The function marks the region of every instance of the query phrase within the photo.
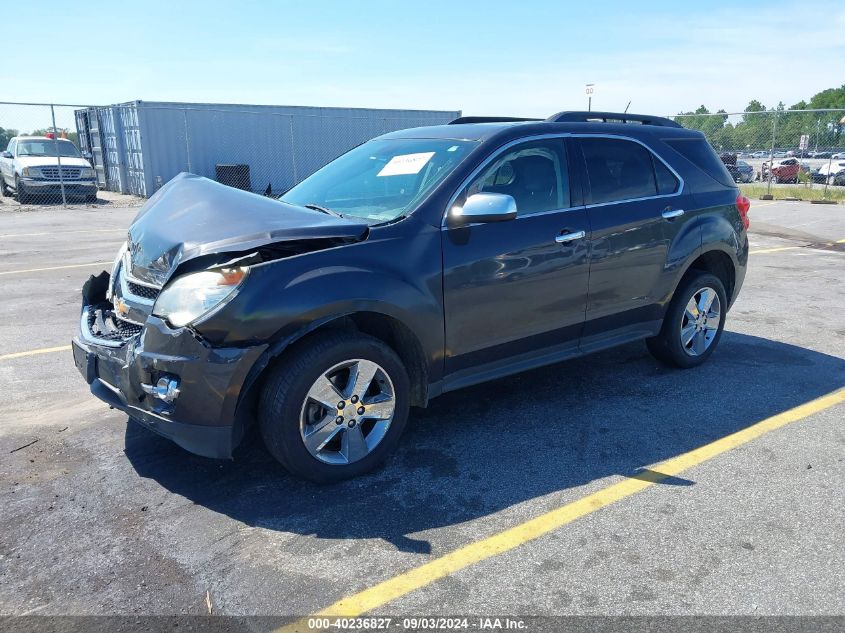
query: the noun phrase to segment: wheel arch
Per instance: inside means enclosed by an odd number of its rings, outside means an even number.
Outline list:
[[[674,292],[693,274],[700,272],[713,274],[722,281],[729,304],[732,302],[737,280],[737,267],[733,259],[726,251],[718,249],[711,249],[698,254],[686,267],[676,283]]]
[[[324,331],[335,330],[363,333],[378,339],[390,347],[401,359],[407,371],[411,386],[410,405],[426,407],[429,395],[429,374],[428,365],[421,341],[408,326],[395,316],[371,310],[362,310],[338,314],[328,315],[314,321],[271,345],[254,364],[243,384],[236,409],[236,425],[247,426],[255,419],[255,408],[264,380],[275,363],[294,346],[306,344],[308,339]]]

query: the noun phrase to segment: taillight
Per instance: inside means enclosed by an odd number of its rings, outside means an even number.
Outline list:
[[[748,217],[748,214],[750,210],[750,200],[744,195],[740,193],[737,197],[735,203],[743,223],[745,229],[748,229],[750,225],[750,221]]]

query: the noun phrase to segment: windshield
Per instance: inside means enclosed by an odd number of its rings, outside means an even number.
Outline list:
[[[71,141],[65,140],[40,139],[38,140],[22,140],[18,142],[17,151],[17,156],[57,157],[56,147],[58,144],[59,156],[64,157],[80,157],[80,153]]]
[[[339,157],[294,187],[281,197],[282,201],[300,206],[315,205],[329,209],[343,215],[355,216],[378,222],[390,221],[410,212],[432,188],[450,173],[478,143],[471,141],[444,139],[377,139],[364,144]]]

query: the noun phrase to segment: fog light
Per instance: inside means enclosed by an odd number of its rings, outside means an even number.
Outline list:
[[[178,397],[180,392],[179,387],[179,382],[177,377],[165,375],[160,378],[155,385],[142,383],[141,386],[144,392],[167,403],[171,403]]]

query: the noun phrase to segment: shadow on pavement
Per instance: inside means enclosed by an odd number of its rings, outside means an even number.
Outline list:
[[[253,432],[230,463],[195,457],[136,424],[128,424],[124,452],[139,475],[153,479],[172,492],[249,525],[324,538],[382,538],[404,551],[428,553],[430,543],[409,537],[416,532],[480,518],[521,502],[615,474],[651,480],[657,475],[646,466],[686,452],[845,385],[845,360],[806,349],[748,335],[725,332],[718,350],[704,367],[685,371],[660,367],[639,343],[447,394],[433,401],[427,410],[414,409],[398,453],[375,473],[333,486],[318,486],[291,478],[269,455]],[[692,486],[695,481],[674,477],[660,481],[659,485]]]

